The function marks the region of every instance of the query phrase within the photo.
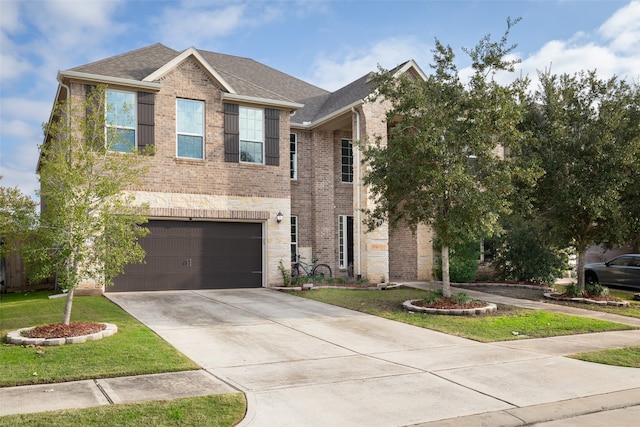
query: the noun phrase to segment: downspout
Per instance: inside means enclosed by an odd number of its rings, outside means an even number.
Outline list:
[[[360,148],[356,149],[356,158],[355,160],[357,173],[356,192],[356,214],[357,222],[356,228],[357,240],[356,244],[357,262],[357,273],[356,278],[361,279],[361,177]],[[360,142],[361,135],[360,132],[360,112],[354,107],[352,107],[352,111],[356,116],[356,141]]]

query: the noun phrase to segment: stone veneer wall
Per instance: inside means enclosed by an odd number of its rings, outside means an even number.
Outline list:
[[[358,260],[358,254],[360,257],[359,264],[361,268],[361,275],[374,282],[379,281],[383,276],[387,281],[389,277],[389,235],[388,224],[386,220],[380,227],[368,232],[365,226],[361,227],[362,232],[360,236],[360,254],[356,253],[355,265],[357,270]],[[385,113],[386,109],[385,105],[381,103],[365,103],[361,108],[361,138],[371,144],[378,135],[383,145],[387,143],[387,126]],[[374,204],[367,187],[361,186],[359,193],[360,209],[373,208]],[[354,182],[356,186],[356,195],[354,199],[354,213],[357,209],[358,183],[361,177],[354,176]],[[355,169],[354,175],[358,175]]]

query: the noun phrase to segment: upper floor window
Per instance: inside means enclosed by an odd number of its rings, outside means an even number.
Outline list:
[[[204,159],[204,102],[200,101],[183,99],[177,99],[177,156],[180,157],[200,159]]]
[[[341,170],[342,182],[349,183],[353,182],[353,152],[352,141],[347,139],[342,139],[341,144]]]
[[[136,147],[136,129],[137,125],[136,110],[136,94],[117,90],[106,90],[105,98],[106,98],[106,142],[108,151],[127,152],[133,152]]]
[[[243,162],[256,163],[263,164],[264,129],[264,114],[262,109],[251,108],[240,106],[239,111],[239,122],[240,160]]]
[[[297,179],[297,134],[291,133],[290,136],[290,177],[293,181]]]

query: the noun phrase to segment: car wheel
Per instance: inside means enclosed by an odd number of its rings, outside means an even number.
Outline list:
[[[587,271],[585,275],[585,283],[593,284],[598,283],[598,279],[596,274],[595,273],[591,271]]]

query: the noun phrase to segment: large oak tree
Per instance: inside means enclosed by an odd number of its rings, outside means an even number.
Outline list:
[[[540,87],[530,98],[526,123],[532,137],[520,155],[522,163],[538,165],[544,173],[538,181],[532,200],[538,216],[544,219],[557,243],[562,246],[573,246],[578,254],[577,272],[579,286],[584,290],[584,276],[585,252],[590,245],[605,243],[610,245],[629,242],[638,231],[640,206],[639,192],[640,138],[640,120],[639,87],[614,77],[607,80],[599,78],[595,71],[556,75],[549,72],[539,73]]]
[[[502,85],[494,78],[497,72],[513,72],[516,61],[507,58],[516,45],[509,46],[507,40],[510,29],[516,21],[507,20],[508,27],[503,37],[497,42],[486,36],[472,49],[464,49],[471,60],[473,73],[468,82],[463,82],[456,67],[453,49],[436,40],[431,74],[424,80],[405,75],[395,75],[392,71],[380,70],[375,77],[377,100],[388,103],[388,144],[383,144],[379,136],[374,143],[363,146],[363,162],[366,166],[363,183],[369,186],[376,207],[366,212],[370,229],[378,218],[387,218],[391,226],[401,223],[414,227],[421,223],[433,228],[441,244],[443,287],[443,296],[451,296],[449,274],[449,246],[491,234],[496,228],[499,214],[509,209],[506,196],[511,190],[511,163],[502,160],[502,150],[521,139],[516,125],[521,121],[525,81],[517,79],[511,85]]]

